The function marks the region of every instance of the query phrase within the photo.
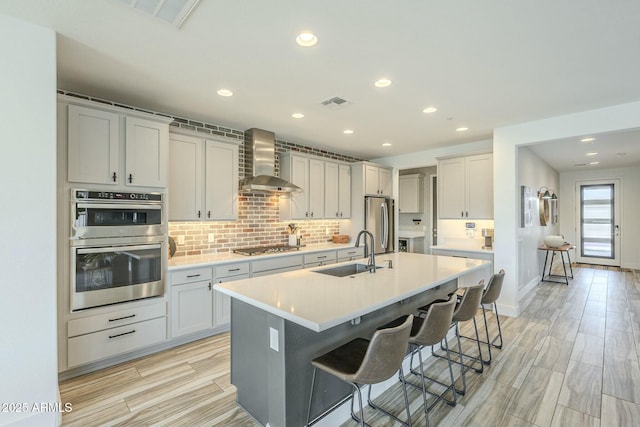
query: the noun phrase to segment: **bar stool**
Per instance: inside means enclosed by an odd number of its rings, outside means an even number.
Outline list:
[[[459,298],[451,321],[450,328],[454,327],[458,346],[459,361],[451,360],[461,366],[461,374],[463,386],[462,389],[455,389],[458,394],[464,395],[466,392],[466,384],[465,373],[468,369],[472,369],[479,374],[483,372],[482,354],[475,315],[478,311],[484,288],[484,282],[483,280],[477,285],[466,288],[464,294]],[[463,353],[461,345],[459,323],[468,321],[472,319],[474,326],[475,333],[477,340],[478,357]],[[432,346],[432,356],[443,358],[445,357],[434,352]],[[418,309],[420,312],[428,311],[429,307],[425,306]],[[464,357],[472,360],[471,364],[468,365],[464,363]],[[474,368],[473,365],[476,361],[480,364],[480,368]],[[441,343],[441,349],[445,351],[445,347]]]
[[[451,324],[456,301],[455,296],[446,301],[438,300],[430,304],[425,317],[414,317],[409,339],[410,361],[410,372],[420,377],[422,383],[418,386],[406,380],[407,384],[422,390],[426,424],[429,425],[428,411],[432,409],[438,401],[443,400],[452,406],[456,405],[456,397],[453,372],[447,343],[445,339]],[[421,350],[425,347],[440,343],[444,339],[451,383],[446,384],[425,375]],[[442,393],[436,394],[427,389],[425,379],[447,388]],[[403,316],[381,327],[380,329],[394,327],[405,322],[408,316]],[[421,370],[413,369],[413,360],[417,352]],[[437,398],[428,406],[427,394]],[[450,389],[452,393],[452,400],[447,400],[444,396]]]
[[[452,406],[455,406],[457,401],[455,387],[455,383],[449,349],[446,336],[452,322],[456,299],[452,297],[449,301],[431,304],[424,318],[414,316],[412,331],[409,341],[409,346],[411,354],[410,365],[410,373],[420,376],[423,395],[423,400],[426,423],[427,427],[429,426],[428,411],[432,409],[441,399]],[[424,372],[423,361],[421,351],[424,347],[435,345],[443,341],[444,342],[451,384],[445,384],[433,378],[427,377]],[[429,391],[426,387],[425,378],[440,385],[446,387],[442,393],[438,394]],[[413,359],[417,352],[420,366],[420,371],[413,370]],[[428,406],[427,393],[437,398]],[[452,400],[446,400],[445,395],[450,390],[452,395]],[[412,386],[417,387],[414,383],[408,382]]]
[[[306,426],[312,425],[336,407],[331,408],[310,422],[311,407],[317,370],[320,369],[352,385],[353,389],[351,400],[351,415],[354,420],[360,423],[361,427],[365,427],[361,387],[363,385],[369,385],[368,398],[368,404],[375,409],[380,410],[404,425],[411,426],[411,418],[402,365],[403,360],[406,353],[413,320],[413,316],[409,315],[401,325],[376,331],[370,341],[360,338],[355,339],[312,360],[313,373]],[[371,402],[371,385],[382,382],[393,376],[398,369],[402,383],[407,417],[406,422]],[[360,412],[360,418],[357,417],[353,409],[353,401],[357,392]]]
[[[487,345],[488,351],[488,359],[482,362],[487,365],[491,364],[492,358],[491,347],[502,349],[503,345],[503,340],[500,321],[496,302],[500,295],[504,279],[505,273],[503,268],[499,272],[492,275],[483,293],[480,304],[482,311],[487,341],[480,341],[480,342]],[[498,330],[498,334],[492,339],[490,337],[486,313],[487,309],[484,307],[487,305],[492,306],[495,316]],[[462,336],[465,338],[473,340],[475,338]],[[499,339],[499,344],[494,343]]]

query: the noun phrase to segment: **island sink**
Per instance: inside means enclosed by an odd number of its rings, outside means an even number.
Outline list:
[[[344,266],[331,267],[320,270],[315,270],[314,272],[330,275],[336,277],[344,277],[365,272],[369,272],[369,268],[366,264],[353,263],[355,264],[342,265]],[[381,266],[376,266],[377,269],[384,268]]]

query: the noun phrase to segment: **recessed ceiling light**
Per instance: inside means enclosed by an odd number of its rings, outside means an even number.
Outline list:
[[[595,162],[591,162],[588,164],[592,165],[596,165],[600,163],[599,161],[593,161]]]
[[[346,129],[342,132],[345,134],[353,134],[354,132],[354,131],[350,129]]]
[[[376,87],[381,88],[387,87],[391,85],[392,83],[392,81],[388,79],[384,78],[377,80],[374,84]]]
[[[459,127],[455,129],[457,130],[455,131],[461,132],[466,131],[470,128],[466,127]]]
[[[298,119],[305,117],[303,113],[295,113],[291,114],[291,117]]]
[[[304,47],[311,47],[317,44],[318,40],[317,36],[315,34],[308,32],[304,32],[299,34],[296,38],[296,43],[301,46]]]
[[[433,113],[437,111],[437,108],[432,106],[430,107],[424,108],[422,111],[427,114]]]
[[[224,97],[228,97],[233,96],[234,93],[230,90],[226,89],[219,89],[217,92],[217,94]]]
[[[392,146],[392,143],[386,142],[382,144],[383,147],[387,147]]]
[[[585,156],[595,156],[599,154],[596,152],[590,152],[585,154],[587,155]]]
[[[587,142],[590,142],[595,140],[595,138],[591,137],[586,137],[588,138],[584,138],[579,141],[585,143]]]

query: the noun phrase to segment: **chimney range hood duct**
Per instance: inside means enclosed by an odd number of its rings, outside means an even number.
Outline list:
[[[302,191],[301,188],[287,181],[275,176],[275,133],[260,129],[253,128],[245,131],[245,160],[253,176],[242,179],[239,184],[240,191],[253,192],[286,193],[293,193]]]

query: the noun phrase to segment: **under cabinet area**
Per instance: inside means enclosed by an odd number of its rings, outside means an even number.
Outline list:
[[[68,168],[67,177],[69,182],[123,186],[133,186],[163,188],[167,186],[168,132],[168,119],[144,114],[145,117],[127,115],[115,110],[68,104],[67,135]]]
[[[169,183],[169,219],[173,221],[182,221],[231,220],[237,218],[238,174],[238,148],[237,144],[197,138],[183,135],[172,134],[170,142]]]
[[[166,302],[162,300],[155,303],[134,308],[118,310],[93,316],[69,320],[67,324],[67,367],[72,368],[121,354],[133,351],[167,340],[166,317]]]
[[[479,155],[442,159],[438,163],[438,179],[439,215],[441,219],[493,219],[493,158],[491,153]]]

